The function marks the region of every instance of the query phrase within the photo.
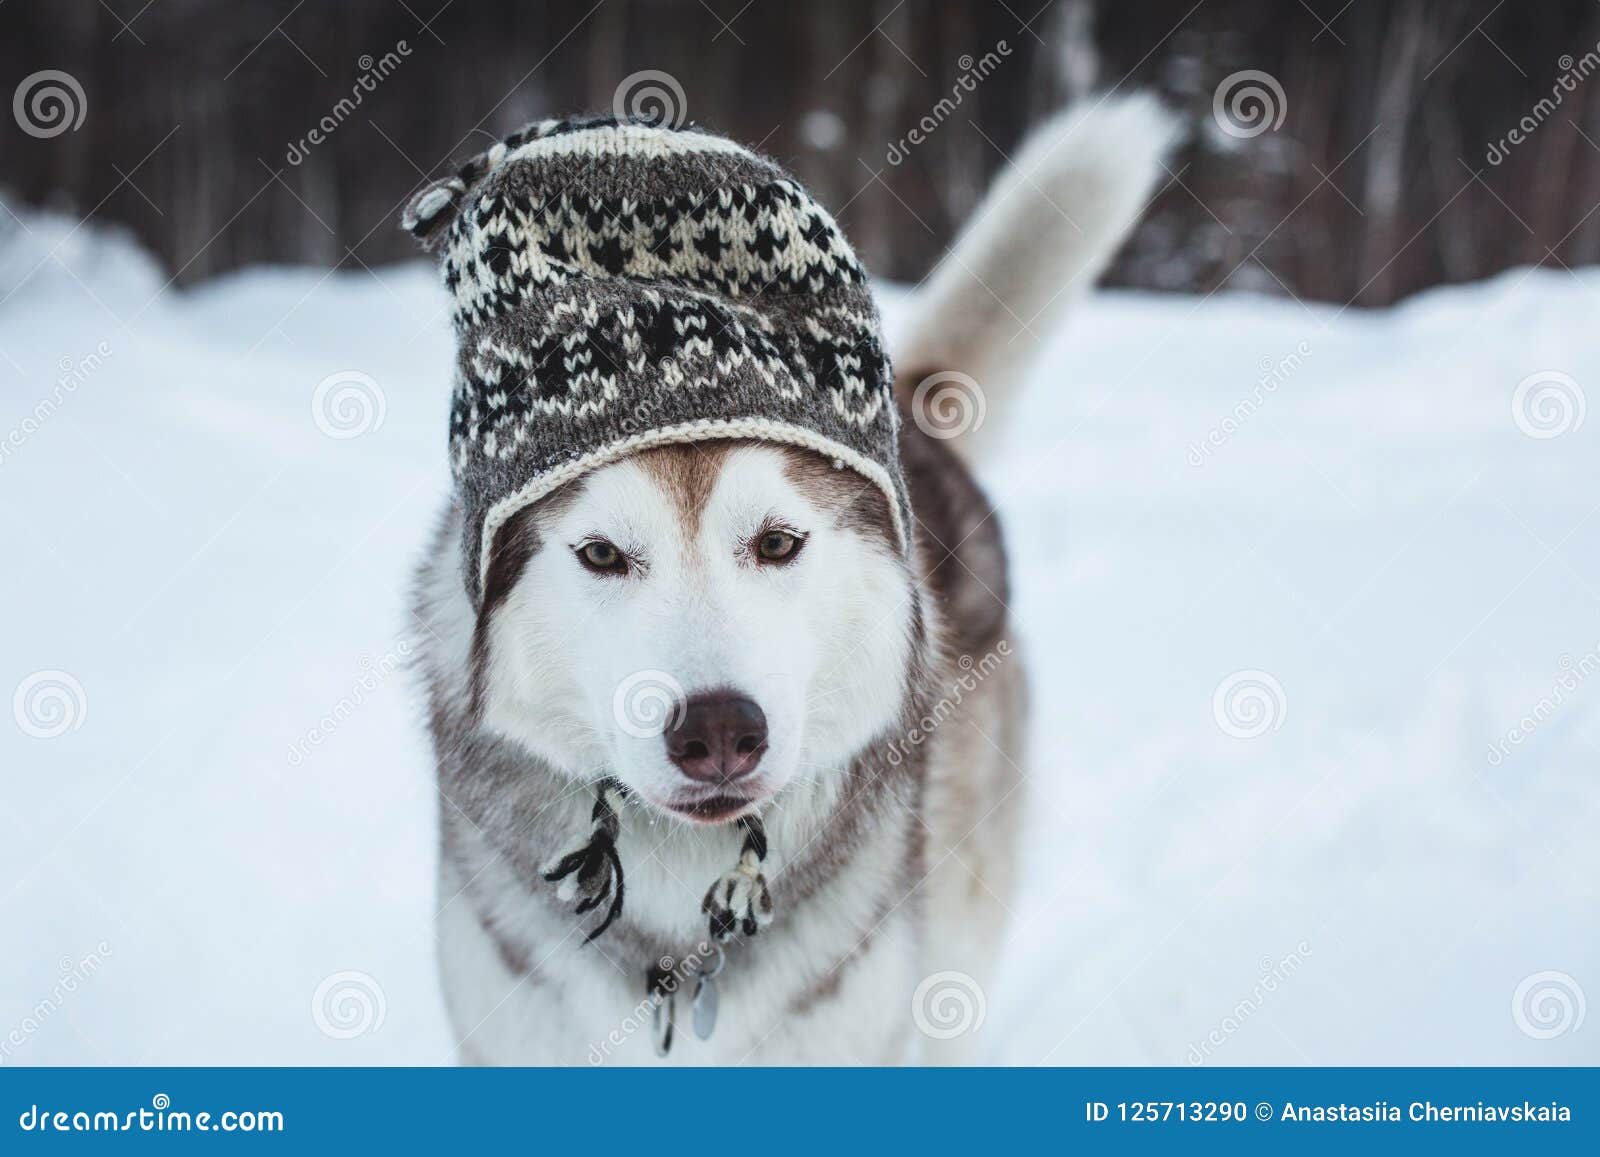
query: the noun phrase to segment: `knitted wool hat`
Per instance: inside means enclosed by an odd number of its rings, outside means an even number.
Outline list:
[[[469,591],[479,599],[495,534],[512,514],[586,472],[644,447],[717,438],[754,438],[808,447],[857,471],[887,494],[902,548],[909,549],[910,507],[900,465],[892,376],[865,273],[832,217],[775,163],[708,131],[605,118],[538,122],[513,135],[412,198],[402,225],[430,248],[439,248],[460,350],[450,421],[451,470],[465,513],[465,569]]]

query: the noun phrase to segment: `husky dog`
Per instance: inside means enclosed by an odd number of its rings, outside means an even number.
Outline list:
[[[461,576],[462,509],[451,503],[419,568],[414,611],[426,628],[422,657],[438,770],[441,830],[437,935],[444,994],[464,1063],[653,1063],[674,1015],[679,1025],[666,1063],[892,1063],[963,1060],[977,1039],[939,1022],[941,1000],[978,1000],[992,982],[1018,866],[1026,683],[1007,613],[1008,579],[998,522],[968,468],[1021,386],[1038,338],[1100,273],[1152,191],[1173,127],[1155,101],[1138,96],[1062,115],[1035,133],[986,197],[956,245],[913,299],[895,356],[903,463],[915,520],[910,555],[897,548],[890,502],[878,488],[809,449],[737,439],[651,447],[598,467],[524,508],[494,532],[480,598],[471,598]],[[587,938],[601,911],[578,917],[551,882],[550,864],[597,821],[596,783],[620,785],[605,820],[624,855],[626,900],[603,937]],[[701,891],[748,849],[753,829],[775,918],[754,937],[708,945]],[[693,1019],[716,1017],[708,1039],[688,1031],[690,992],[711,976],[716,1007],[694,1000]],[[950,408],[982,403],[987,419],[972,431]],[[653,710],[667,713],[669,727],[634,726]]]

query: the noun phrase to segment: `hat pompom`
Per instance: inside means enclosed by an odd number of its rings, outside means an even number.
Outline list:
[[[430,183],[410,199],[402,213],[400,226],[428,247],[441,235],[444,228],[455,219],[466,192],[466,184],[458,176]]]
[[[429,183],[409,200],[402,214],[400,226],[419,240],[426,249],[431,249],[450,223],[456,219],[471,189],[503,163],[512,145],[522,142],[526,132],[501,141],[463,163],[454,176]]]

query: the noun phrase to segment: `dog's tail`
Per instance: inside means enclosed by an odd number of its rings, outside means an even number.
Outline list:
[[[1033,132],[999,175],[964,230],[913,300],[912,316],[895,353],[902,404],[922,429],[950,438],[970,458],[981,453],[989,435],[1004,425],[1006,407],[1019,391],[1024,373],[1068,305],[1099,277],[1154,191],[1165,157],[1182,134],[1180,123],[1153,96],[1105,98],[1089,108],[1065,110]]]

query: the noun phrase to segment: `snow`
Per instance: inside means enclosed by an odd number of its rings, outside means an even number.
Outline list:
[[[1598,999],[1600,659],[1600,420],[1533,438],[1514,420],[1513,394],[1529,375],[1575,403],[1600,377],[1593,332],[1600,271],[1519,271],[1371,314],[1246,295],[1099,294],[1052,337],[987,478],[1013,548],[1015,634],[1036,680],[1028,867],[1003,975],[987,985],[984,1056],[1005,1063],[1600,1063],[1600,1025],[1577,1023],[1584,991]],[[0,918],[14,931],[0,960],[0,1063],[438,1063],[452,1050],[431,967],[435,796],[416,692],[397,667],[421,627],[407,619],[402,590],[446,484],[443,450],[450,341],[441,292],[426,264],[353,272],[260,268],[181,292],[120,233],[27,213],[0,240],[0,524],[6,549],[0,691],[20,694],[0,732]],[[1266,718],[1214,716],[1214,696],[1249,671]],[[1208,453],[1193,449],[1259,393]]]

